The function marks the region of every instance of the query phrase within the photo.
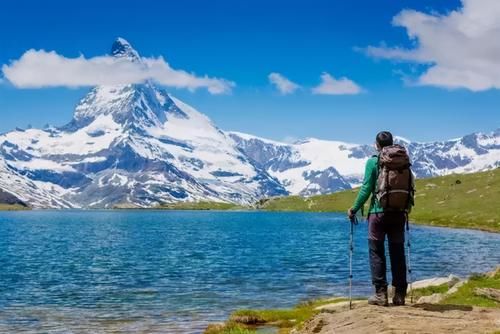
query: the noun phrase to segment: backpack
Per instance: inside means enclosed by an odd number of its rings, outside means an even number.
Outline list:
[[[414,177],[411,168],[410,158],[405,148],[400,145],[391,145],[383,148],[380,152],[378,160],[378,175],[376,189],[375,193],[376,197],[384,211],[408,211],[413,204],[414,188]]]

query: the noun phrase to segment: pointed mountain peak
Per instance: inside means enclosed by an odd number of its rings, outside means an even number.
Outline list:
[[[134,49],[128,41],[120,37],[118,37],[114,42],[112,45],[111,50],[111,55],[116,57],[125,58],[126,58],[132,61],[140,61],[140,57],[138,52]]]

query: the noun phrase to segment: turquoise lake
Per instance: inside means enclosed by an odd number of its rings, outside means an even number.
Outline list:
[[[0,212],[0,333],[106,333],[111,332],[138,333],[201,333],[208,323],[224,320],[231,311],[241,308],[286,307],[306,299],[347,294],[349,224],[343,215],[326,213],[210,212],[206,211],[46,211]],[[491,269],[500,263],[500,234],[411,225],[413,279],[454,274],[462,276]],[[354,294],[364,296],[371,292],[367,252],[366,223],[360,222],[355,231]]]

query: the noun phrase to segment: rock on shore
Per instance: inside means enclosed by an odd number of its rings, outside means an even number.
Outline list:
[[[417,303],[401,307],[380,307],[367,305],[366,301],[354,301],[353,309],[349,309],[349,303],[347,302],[323,305],[317,308],[322,312],[306,322],[302,329],[294,332],[294,334],[332,334],[397,333],[414,334],[427,333],[495,333],[500,330],[500,308],[485,308],[473,306],[438,304],[448,296],[458,291],[460,287],[467,283],[467,280],[461,280],[455,276],[451,275],[447,277],[435,278],[414,282],[413,289],[421,289],[448,284],[449,290],[444,293],[436,293],[429,296],[423,296],[418,299]],[[489,277],[497,277],[500,267],[492,272],[485,275]],[[496,294],[499,290],[491,289],[487,292],[492,294],[491,290]]]
[[[302,329],[295,334],[355,334],[378,333],[398,333],[413,334],[430,333],[434,334],[439,333],[468,334],[473,333],[491,333],[500,330],[500,309],[486,308],[481,308],[469,306],[440,305],[434,304],[417,304],[410,306],[385,308],[385,307],[370,306],[365,303],[354,304],[353,310],[333,311],[333,313],[322,312],[306,323]]]

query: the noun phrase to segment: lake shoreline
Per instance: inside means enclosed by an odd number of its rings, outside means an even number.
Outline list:
[[[90,209],[72,208],[64,209],[42,208],[7,207],[0,205],[0,212],[13,211],[75,211],[89,212],[104,211],[173,211],[216,212],[255,212],[298,213],[302,213],[306,214],[310,213],[315,214],[319,213],[330,214],[341,214],[345,211],[311,211],[289,210],[271,210],[263,208],[246,208],[230,209],[196,208],[162,208],[158,207],[146,208],[136,207],[124,208],[108,208]],[[471,230],[500,234],[500,227],[498,228],[483,226],[465,226],[450,224],[432,223],[432,222],[417,220],[410,220],[410,224],[425,226],[445,228]],[[363,217],[359,220],[366,220],[366,217]]]
[[[417,191],[415,197],[416,205],[412,210],[410,217],[412,224],[482,231],[496,233],[500,233],[500,205],[498,207],[500,183],[500,167],[493,170],[468,174],[453,174],[416,180]],[[234,212],[243,211],[323,213],[338,213],[343,214],[353,204],[359,189],[350,189],[328,194],[305,197],[295,195],[267,198],[263,198],[253,203],[244,205],[234,203],[215,201],[180,202],[159,204],[153,207],[139,207],[130,203],[116,203],[113,208],[101,210],[144,210],[217,211],[227,211]],[[0,210],[13,207],[0,204]],[[367,205],[364,212],[368,211]]]

